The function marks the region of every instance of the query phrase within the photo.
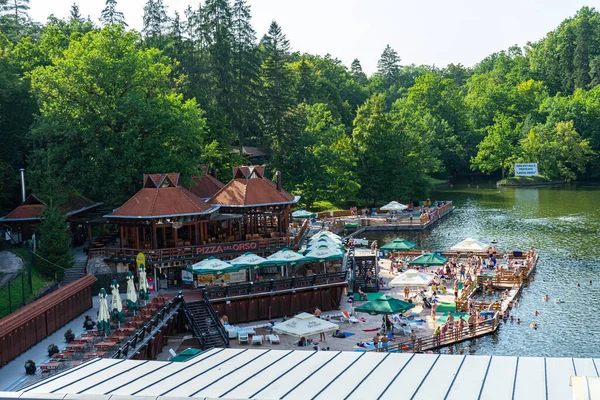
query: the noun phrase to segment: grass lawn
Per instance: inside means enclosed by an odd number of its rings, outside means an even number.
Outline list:
[[[33,289],[32,294],[29,288],[28,281],[28,268],[30,255],[28,249],[12,249],[11,251],[23,259],[24,269],[23,268],[24,277],[25,295],[23,296],[21,277],[19,276],[11,281],[10,286],[10,297],[13,312],[22,307],[23,303],[28,304],[42,288],[48,284],[52,280],[45,277],[34,268],[32,268],[32,285]],[[9,304],[9,298],[8,283],[5,283],[3,287],[0,290],[0,318],[2,318],[10,313]]]

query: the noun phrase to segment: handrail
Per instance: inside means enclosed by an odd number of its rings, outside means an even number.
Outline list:
[[[225,329],[223,324],[218,316],[216,312],[210,303],[210,301],[203,295],[202,301],[204,304],[211,318],[214,322],[220,335],[225,343],[225,347],[229,347],[229,337],[228,333]]]
[[[190,323],[193,332],[199,342],[202,349],[206,349],[206,339],[198,325],[190,309],[185,300],[182,300],[182,307]]]
[[[131,349],[136,349],[137,345],[143,341],[146,337],[146,335],[150,335],[158,325],[160,323],[164,321],[165,317],[181,303],[181,298],[178,296],[173,300],[165,304],[150,320],[131,337],[110,357],[114,359],[127,358]]]
[[[483,321],[475,322],[473,327],[466,326],[461,330],[456,326],[451,332],[447,332],[444,336],[437,336],[433,335],[409,340],[397,343],[390,346],[375,349],[370,351],[387,352],[391,351],[394,352],[421,352],[430,350],[454,344],[461,341],[491,333],[498,329],[500,318],[500,313],[496,312],[493,317]]]

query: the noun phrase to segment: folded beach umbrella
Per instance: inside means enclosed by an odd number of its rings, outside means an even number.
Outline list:
[[[97,330],[100,332],[108,333],[110,329],[110,316],[108,308],[107,294],[104,288],[101,288],[99,295],[99,308],[97,324]]]
[[[122,303],[121,298],[119,292],[119,285],[116,279],[113,280],[111,287],[111,315],[113,319],[119,322],[123,320],[124,316],[122,309]]]
[[[127,278],[127,308],[131,310],[135,310],[139,309],[138,297],[136,292],[133,278],[133,274],[129,271]]]
[[[147,300],[149,297],[149,287],[146,274],[145,268],[143,264],[141,264],[139,270],[139,299],[143,300]]]

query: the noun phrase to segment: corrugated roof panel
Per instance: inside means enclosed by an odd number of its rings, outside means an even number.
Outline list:
[[[365,354],[352,365],[347,364],[347,369],[341,371],[341,375],[337,376],[335,380],[331,382],[328,387],[319,393],[315,398],[326,400],[336,397],[343,398],[347,397],[353,389],[369,375],[368,379],[372,382],[381,382],[380,376],[369,374],[384,360],[385,354],[382,358],[381,354],[373,353],[362,353]]]
[[[390,385],[380,398],[392,400],[410,399],[414,394],[426,375],[438,358],[439,357],[425,354],[415,354],[408,364]]]
[[[491,357],[487,356],[467,356],[453,382],[446,398],[448,400],[477,400],[485,378],[488,367],[490,363]]]
[[[184,363],[171,363],[161,369],[157,368],[153,371],[147,374],[144,378],[129,382],[123,386],[115,386],[111,391],[110,389],[109,394],[120,395],[130,395],[139,391],[151,385],[155,388],[164,384],[169,384],[173,374],[183,373],[181,371],[189,370],[196,371],[200,367],[199,363],[203,362],[207,363],[209,358],[214,358],[224,350],[222,349],[212,349],[203,353]],[[209,368],[208,364],[200,364],[203,366]],[[162,389],[161,393],[165,391]]]
[[[89,365],[85,365],[73,371],[66,371],[62,374],[56,376],[46,381],[43,381],[40,385],[25,389],[25,392],[42,393],[50,393],[66,385],[65,379],[68,382],[73,382],[89,376],[96,376],[95,373],[112,367],[123,362],[122,360],[106,359],[101,359],[97,361],[89,363]]]
[[[126,360],[122,362],[103,369],[91,376],[85,377],[81,379],[72,381],[70,384],[67,384],[58,391],[69,393],[78,393],[82,391],[106,381],[111,381],[123,374],[126,374],[134,379],[137,377],[136,370],[143,368],[148,364],[148,361],[131,360]],[[94,388],[90,393],[99,393],[99,391]]]
[[[546,388],[544,358],[524,358],[520,357],[518,365],[514,391],[514,400],[546,400]]]
[[[412,356],[412,354],[402,353],[403,354],[389,353],[389,356],[375,369],[367,379],[360,382],[352,383],[352,387],[354,391],[350,396],[349,399],[356,400],[368,400],[376,398],[382,393],[389,382],[391,382],[398,373],[406,364]],[[374,386],[373,381],[386,383],[379,383]]]
[[[113,378],[105,378],[103,383],[103,379],[93,380],[92,383],[83,381],[78,385],[70,390],[73,392],[86,394],[97,393],[107,394],[117,388],[125,386],[129,383],[147,379],[147,376],[158,369],[163,369],[170,364],[166,362],[154,363],[147,363],[142,365],[143,361],[136,361],[141,364],[136,368],[130,370],[125,373],[121,371],[113,371]],[[124,370],[128,368],[127,366],[123,366]]]
[[[591,377],[598,376],[598,372],[595,364],[594,363],[593,359],[573,358],[573,362],[575,366],[575,371],[578,376],[589,376]]]
[[[458,372],[465,357],[461,357],[450,355],[440,355],[440,356],[421,386],[414,399],[430,400],[431,399],[443,399],[450,388],[454,379]],[[478,393],[478,388],[471,386],[467,389]]]
[[[289,391],[297,385],[298,385],[319,368],[323,366],[323,369],[327,369],[329,364],[324,366],[324,364],[341,355],[341,352],[328,351],[324,352],[318,351],[315,355],[311,357],[264,390],[253,397],[257,399],[277,399],[281,398]]]
[[[496,400],[501,399],[511,399],[513,391],[515,376],[517,357],[493,356],[490,364],[488,372],[480,398],[483,400],[492,399]]]
[[[294,351],[293,353],[274,364],[256,376],[257,379],[251,379],[246,382],[241,383],[226,394],[226,397],[233,398],[251,398],[270,384],[275,382],[283,377],[287,373],[293,373],[293,368],[298,365],[309,357],[315,355],[315,352],[301,351]]]
[[[188,395],[196,397],[226,397],[231,398],[230,394],[223,396],[228,392],[249,378],[256,377],[256,379],[264,382],[258,371],[274,366],[278,366],[278,362],[288,357],[292,351],[270,351],[268,352],[256,351],[254,355],[255,357],[252,361],[245,365],[235,368],[235,367],[228,371],[226,368],[216,371],[213,378],[209,373],[205,378],[208,382],[202,381],[198,384],[191,382],[193,386],[198,386]],[[176,396],[178,392],[174,391],[172,396]],[[205,388],[196,393],[201,387]]]
[[[193,380],[198,378],[204,376],[214,370],[218,370],[239,357],[243,357],[248,350],[242,349],[227,349],[203,360],[202,362],[195,364],[190,368],[184,368],[187,363],[179,363],[181,366],[173,376],[154,382],[149,382],[145,387],[133,392],[132,394],[144,396],[155,395],[171,396],[168,392],[182,386],[186,385]],[[120,394],[118,391],[114,394]]]
[[[570,358],[546,358],[546,369],[548,389],[548,400],[559,400],[570,399],[572,395],[572,391],[569,386],[570,376],[574,375],[573,364],[573,360]]]
[[[302,400],[314,397],[339,375],[348,369],[354,361],[359,364],[367,353],[349,352],[342,352],[326,366],[324,371],[316,373],[311,376],[303,382],[286,396],[285,399],[293,400],[295,399]]]

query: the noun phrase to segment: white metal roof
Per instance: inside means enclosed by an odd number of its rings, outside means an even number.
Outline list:
[[[571,375],[598,377],[598,359],[546,358],[455,355],[378,353],[292,350],[267,350],[250,347],[246,349],[213,349],[182,363],[151,361],[96,359],[47,379],[19,392],[0,392],[1,398],[74,398],[123,399],[123,396],[150,399],[165,398],[286,399],[399,399],[458,399],[462,400],[479,399],[571,399],[573,389],[569,386]]]

